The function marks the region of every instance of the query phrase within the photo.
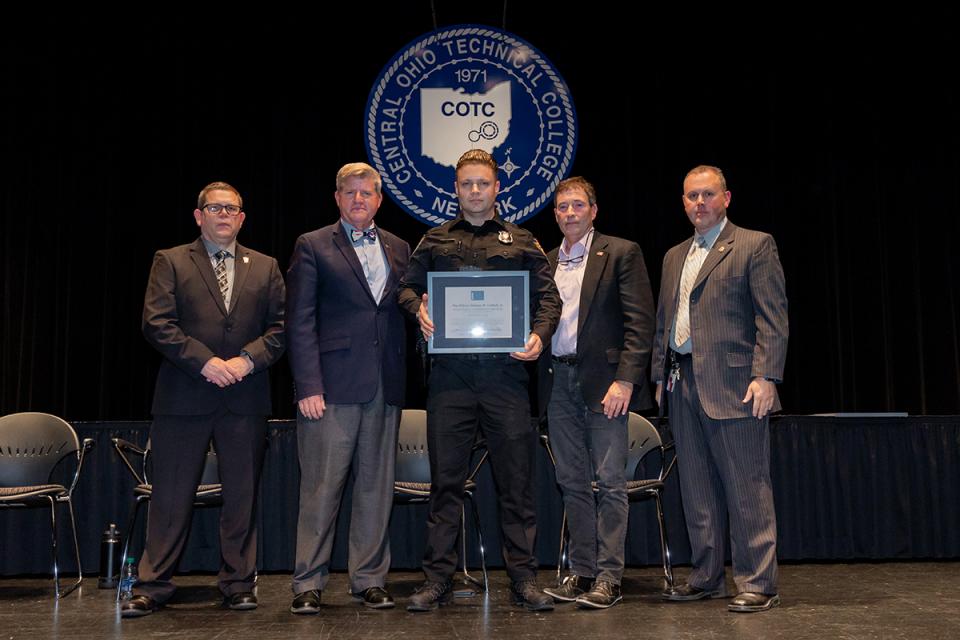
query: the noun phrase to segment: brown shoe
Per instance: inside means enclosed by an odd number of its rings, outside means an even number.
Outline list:
[[[593,587],[594,579],[570,574],[563,579],[559,586],[545,588],[544,592],[558,601],[563,602],[571,602],[576,601],[578,597],[590,590]]]
[[[744,592],[737,595],[728,605],[728,610],[734,612],[747,613],[765,611],[780,605],[781,601],[779,594],[767,594],[751,592]]]
[[[150,615],[160,607],[154,599],[145,595],[137,595],[126,601],[122,602],[121,607],[121,618],[132,618]]]
[[[577,605],[581,608],[604,609],[608,608],[616,604],[622,600],[621,590],[620,585],[604,580],[597,580],[591,590],[576,599]]]

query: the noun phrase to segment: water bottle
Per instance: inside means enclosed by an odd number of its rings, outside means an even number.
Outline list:
[[[119,571],[121,544],[119,532],[115,524],[111,523],[106,531],[103,532],[100,561],[100,569],[98,583],[98,588],[103,589],[116,589]]]
[[[132,596],[132,590],[137,581],[138,576],[137,571],[137,567],[133,557],[128,557],[121,571],[120,584],[120,600],[129,600]]]

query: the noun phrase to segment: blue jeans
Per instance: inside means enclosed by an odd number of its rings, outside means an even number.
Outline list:
[[[577,377],[576,366],[553,361],[554,377],[551,398],[548,405],[548,421],[551,446],[557,461],[556,476],[562,491],[570,535],[569,555],[572,572],[576,575],[620,584],[623,575],[625,546],[629,508],[626,486],[625,468],[628,448],[627,415],[609,420],[605,415],[589,410],[584,401]],[[592,481],[597,481],[598,491],[593,492]]]

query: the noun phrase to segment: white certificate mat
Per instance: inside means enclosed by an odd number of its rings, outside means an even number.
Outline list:
[[[512,290],[510,286],[477,286],[475,287],[447,287],[445,296],[444,333],[448,338],[509,338],[511,334],[512,312],[511,298]]]

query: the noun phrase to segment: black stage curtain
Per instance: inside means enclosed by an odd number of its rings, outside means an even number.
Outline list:
[[[848,418],[785,416],[771,421],[772,476],[778,521],[778,558],[788,561],[878,559],[960,558],[960,421],[957,417],[895,418]],[[115,436],[144,444],[148,434],[148,423],[80,423],[79,434],[97,441],[75,496],[84,570],[98,570],[100,534],[111,521],[124,528],[132,503],[132,481],[109,444]],[[293,571],[299,478],[294,423],[280,420],[271,424],[261,492],[260,568],[267,571]],[[0,575],[49,572],[49,515],[38,509],[29,511],[0,511]],[[538,558],[544,566],[556,564],[562,506],[548,458],[542,449],[537,461]],[[396,506],[390,523],[394,569],[418,569],[423,552],[426,506]],[[651,502],[632,504],[626,561],[632,565],[655,565],[660,562],[658,532]],[[196,511],[192,534],[180,568],[184,570],[217,570],[219,557],[216,508]],[[477,494],[489,566],[501,566],[497,503],[489,468],[484,469]],[[689,563],[689,550],[675,474],[667,487],[665,507],[674,562]],[[333,566],[345,569],[347,517],[339,520]],[[63,566],[69,571],[76,564],[66,557],[72,553],[65,524],[61,528]],[[479,565],[470,522],[468,558],[474,567]],[[132,553],[139,558],[143,531],[136,533]],[[348,513],[350,501],[346,493],[344,513]]]
[[[733,196],[729,217],[737,224],[773,233],[779,245],[790,302],[790,348],[782,394],[786,410],[800,414],[842,411],[905,411],[915,414],[960,414],[959,238],[960,142],[952,8],[846,19],[811,11],[764,25],[764,15],[737,16],[734,10],[691,16],[687,8],[643,20],[622,20],[604,5],[570,13],[546,11],[537,2],[475,8],[446,0],[377,4],[358,26],[354,8],[326,8],[322,22],[291,12],[279,17],[259,7],[255,16],[156,16],[122,29],[90,12],[37,20],[6,21],[0,53],[0,414],[26,410],[48,411],[75,420],[147,419],[158,358],[138,334],[143,292],[154,250],[192,241],[198,233],[192,215],[197,192],[211,180],[228,180],[241,190],[248,216],[239,241],[278,258],[284,269],[297,235],[335,221],[334,175],[343,163],[364,159],[362,120],[367,96],[380,70],[410,39],[433,28],[463,22],[502,26],[542,49],[566,78],[578,110],[580,140],[573,170],[596,183],[599,199],[598,230],[638,241],[657,290],[663,254],[692,233],[681,207],[681,181],[690,167],[704,162],[724,167]],[[415,245],[425,228],[386,199],[377,221]],[[293,418],[291,380],[285,361],[274,368],[276,418]],[[560,235],[549,209],[526,223],[548,249],[558,244]],[[422,406],[422,390],[411,384],[409,406]]]

